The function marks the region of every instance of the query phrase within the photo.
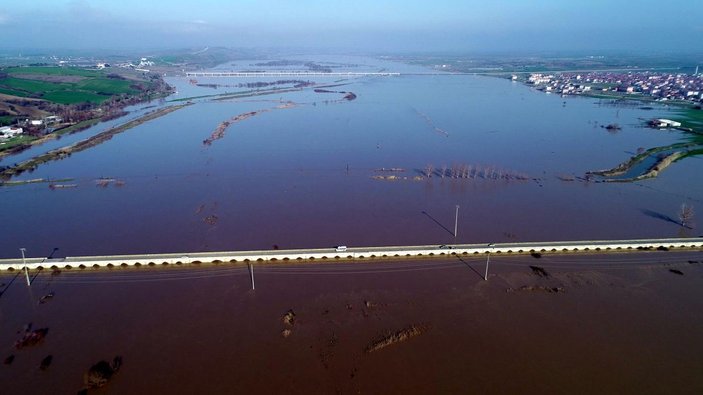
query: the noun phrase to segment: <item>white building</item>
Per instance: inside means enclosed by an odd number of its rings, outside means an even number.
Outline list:
[[[545,75],[541,74],[537,73],[539,74],[531,74],[528,78],[528,83],[535,85],[543,84],[551,82],[551,81],[553,77],[552,75]]]
[[[0,127],[0,139],[8,139],[22,134],[23,133],[23,129],[19,127],[9,126],[3,126],[5,127]]]
[[[665,119],[656,119],[651,122],[655,125],[655,126],[661,128],[676,127],[680,127],[681,123],[676,121]]]
[[[64,120],[62,118],[58,116],[52,115],[53,116],[48,116],[43,119],[44,123],[45,123],[48,125],[53,124],[60,123]]]
[[[150,61],[146,58],[144,57],[140,59],[140,63],[135,67],[142,68],[143,68],[155,65],[153,61]]]

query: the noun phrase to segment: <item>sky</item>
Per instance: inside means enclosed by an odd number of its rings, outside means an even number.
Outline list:
[[[638,52],[703,52],[703,0],[426,0],[290,0],[1,0],[0,5],[0,49],[145,49],[223,46],[238,48],[293,48],[420,52],[460,51],[507,52],[622,50]]]

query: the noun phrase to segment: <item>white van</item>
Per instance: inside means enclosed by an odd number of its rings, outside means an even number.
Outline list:
[[[335,249],[336,252],[346,252],[347,250],[347,246],[343,245],[338,245],[340,246],[336,246]]]

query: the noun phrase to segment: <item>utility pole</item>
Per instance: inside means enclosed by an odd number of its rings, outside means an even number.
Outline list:
[[[31,285],[30,280],[28,273],[28,270],[26,266],[26,260],[25,256],[26,248],[20,248],[20,249],[22,256],[22,261],[24,268],[25,272],[26,280],[27,285],[29,286]]]
[[[455,240],[457,236],[458,224],[458,217],[459,205],[456,205],[455,223],[454,234]]]
[[[254,273],[253,269],[253,265],[250,263],[249,262],[249,266],[251,282],[252,290],[255,290]]]

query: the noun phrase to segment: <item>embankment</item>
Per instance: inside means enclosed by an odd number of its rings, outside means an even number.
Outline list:
[[[283,103],[273,108],[257,110],[240,114],[233,117],[220,123],[207,139],[203,140],[203,145],[210,146],[215,141],[224,138],[227,129],[234,124],[263,113],[279,109],[286,109],[295,107],[297,104],[293,102],[283,102]]]
[[[666,168],[676,161],[689,155],[693,152],[700,148],[700,144],[695,141],[690,143],[680,143],[662,147],[658,147],[650,149],[632,157],[628,160],[611,169],[597,171],[587,172],[585,176],[599,176],[604,177],[601,182],[629,182],[656,177]],[[631,177],[617,178],[611,178],[625,174],[646,159],[657,154],[661,155],[653,165],[640,174]],[[672,151],[665,155],[661,153]]]
[[[109,140],[114,136],[125,131],[190,105],[191,104],[184,104],[167,107],[147,113],[143,116],[120,125],[111,128],[87,139],[82,140],[71,145],[52,150],[33,158],[6,168],[0,171],[0,179],[7,180],[26,171],[35,169],[40,165],[44,163],[65,158],[74,153],[85,150],[100,144]]]

